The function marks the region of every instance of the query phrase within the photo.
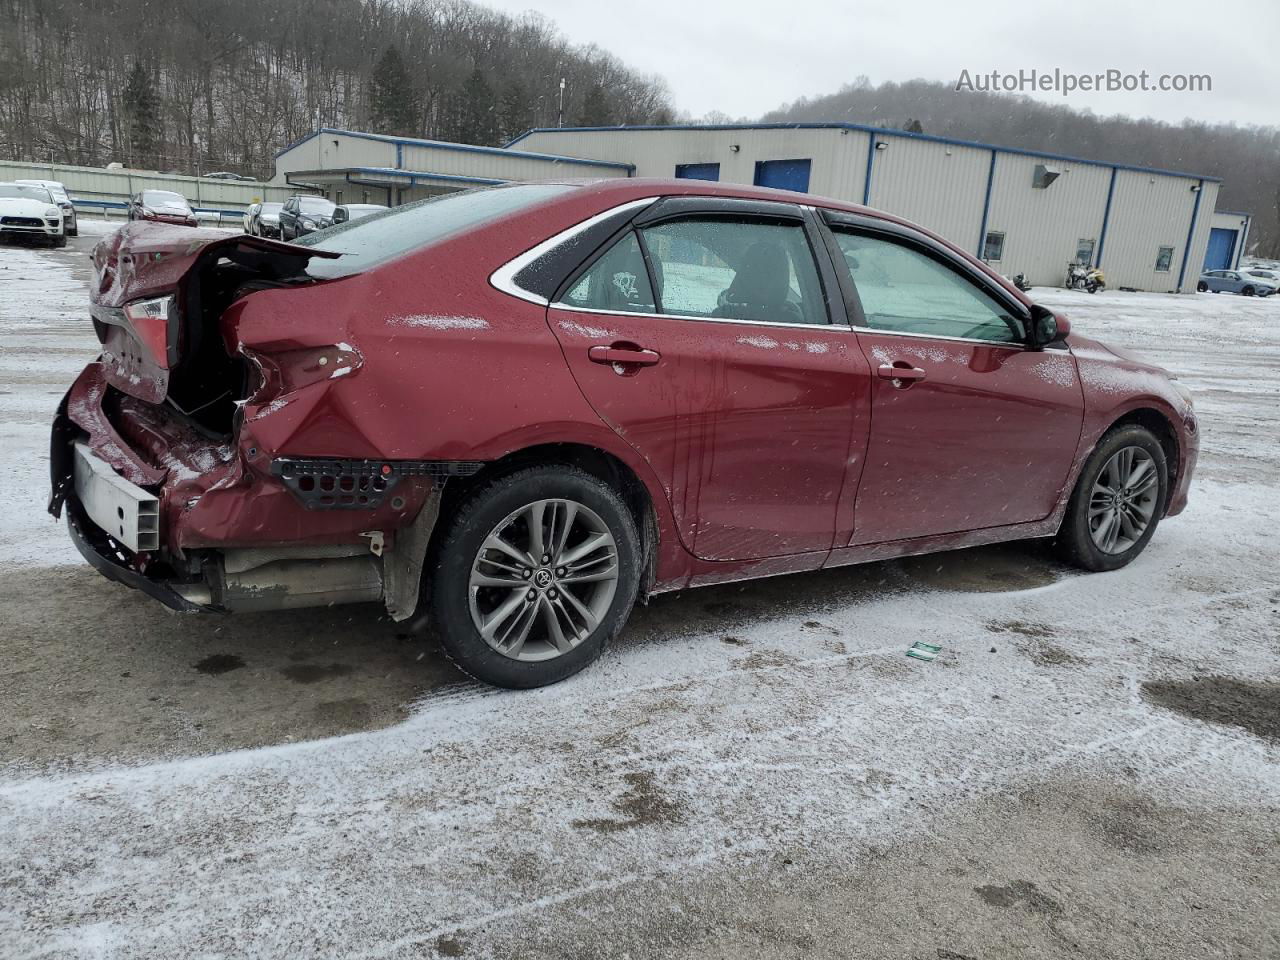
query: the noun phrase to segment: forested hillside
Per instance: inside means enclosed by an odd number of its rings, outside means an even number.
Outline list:
[[[639,75],[605,50],[571,46],[550,22],[532,15],[515,18],[460,0],[0,0],[0,157],[98,165],[117,160],[135,167],[192,172],[220,169],[267,175],[276,150],[321,124],[477,143],[499,143],[531,126],[556,124],[561,76],[565,78],[564,123],[645,123],[670,119],[669,97],[661,79]]]
[[[1217,208],[1250,212],[1255,218],[1251,236],[1261,256],[1280,257],[1280,129],[1276,126],[1243,127],[1186,120],[1178,125],[1119,116],[1104,117],[1022,97],[976,92],[956,92],[950,84],[920,80],[874,86],[864,77],[835,94],[794,102],[764,116],[765,121],[852,121],[897,128],[918,127],[926,133],[1112,161],[1220,176],[1224,181]]]

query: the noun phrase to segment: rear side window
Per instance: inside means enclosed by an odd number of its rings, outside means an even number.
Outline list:
[[[643,228],[642,235],[656,278],[661,313],[674,315],[782,323],[826,324],[827,314],[815,263],[802,225],[760,220],[692,217]]]
[[[319,278],[343,277],[369,269],[450,235],[540,204],[578,188],[564,184],[522,184],[448,194],[411,203],[347,222],[296,240],[296,244],[344,254],[335,260],[312,259],[307,270],[309,275]]]
[[[854,282],[863,310],[866,328],[927,336],[937,336],[1003,342],[1021,342],[1026,338],[1021,319],[972,282],[926,254],[905,245],[878,237],[842,232],[835,233],[845,264]]]
[[[565,305],[581,309],[649,313],[655,313],[655,301],[640,246],[634,233],[628,232],[594,263],[570,288],[561,299]]]

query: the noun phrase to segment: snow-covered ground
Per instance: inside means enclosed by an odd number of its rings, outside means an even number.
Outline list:
[[[1233,726],[1206,724],[1151,704],[1146,682],[1222,674],[1248,682],[1273,678],[1280,560],[1272,535],[1280,518],[1280,303],[1210,295],[1077,294],[1038,290],[1032,295],[1068,313],[1077,328],[1170,366],[1197,394],[1205,445],[1189,511],[1163,525],[1141,561],[1110,575],[1076,576],[1027,551],[1023,564],[1044,573],[976,585],[963,571],[985,564],[983,551],[787,579],[784,585],[716,588],[658,600],[593,669],[551,689],[511,694],[457,681],[425,696],[402,724],[337,738],[162,760],[85,755],[72,773],[31,773],[31,757],[15,756],[0,792],[0,955],[18,957],[808,956],[831,944],[735,954],[718,922],[742,896],[766,919],[789,897],[822,907],[804,877],[868,871],[892,844],[933,838],[993,797],[1064,779],[1138,788],[1150,802],[1250,823],[1266,819],[1280,792],[1280,746]],[[0,416],[3,494],[0,565],[60,563],[72,555],[61,529],[43,514],[47,421],[64,385],[95,347],[84,309],[84,283],[57,254],[0,247]],[[1101,941],[1114,918],[1057,931],[1095,956],[1155,954]],[[943,645],[932,664],[904,657],[916,638]],[[886,938],[933,922],[923,901]],[[976,899],[938,921],[956,930],[989,899]],[[1068,903],[1068,891],[1040,883],[1035,896]],[[927,955],[889,949],[884,938],[862,955]],[[1214,953],[1198,939],[1169,956]],[[1122,884],[1114,894],[1120,917],[1132,900]],[[850,944],[864,916],[845,916]],[[1049,954],[991,949],[982,957]],[[1187,863],[1187,884],[1210,867]]]

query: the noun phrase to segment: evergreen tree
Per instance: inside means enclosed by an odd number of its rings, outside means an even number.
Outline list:
[[[129,161],[131,165],[160,166],[156,153],[160,137],[159,104],[150,76],[140,61],[136,61],[129,76],[123,95],[123,111],[127,122],[130,153]]]
[[[481,69],[477,67],[468,78],[462,89],[457,134],[459,142],[481,145],[496,145],[500,134],[496,100],[493,90]]]
[[[534,124],[532,104],[523,85],[518,81],[512,81],[506,85],[499,101],[500,137],[505,142],[510,140],[532,128]]]
[[[389,45],[378,62],[370,79],[371,87],[370,100],[371,122],[375,132],[399,135],[413,135],[418,114],[417,93],[410,74],[398,49]]]
[[[918,119],[908,119],[907,123],[904,125],[903,130],[910,133],[923,133],[923,127],[921,123]]]
[[[584,99],[578,121],[578,126],[608,126],[614,123],[611,107],[603,86],[599,83],[595,83],[589,89]]]

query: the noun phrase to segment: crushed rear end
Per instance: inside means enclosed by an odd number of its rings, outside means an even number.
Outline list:
[[[175,610],[263,610],[382,599],[398,620],[416,607],[422,549],[436,513],[436,478],[460,466],[384,459],[377,443],[361,434],[353,412],[361,402],[349,383],[360,375],[365,357],[350,341],[342,280],[316,280],[305,273],[309,260],[334,254],[256,237],[142,222],[125,227],[95,247],[91,316],[103,351],[79,375],[60,404],[51,435],[51,514],[66,515],[72,538],[85,558],[105,576],[144,591]]]

